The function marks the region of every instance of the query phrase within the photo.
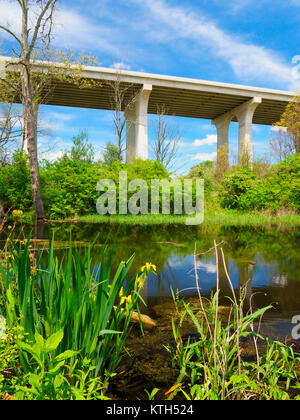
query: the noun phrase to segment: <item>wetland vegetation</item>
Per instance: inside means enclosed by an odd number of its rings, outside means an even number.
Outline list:
[[[291,317],[299,307],[300,286],[299,279],[299,229],[286,227],[277,230],[260,227],[230,226],[205,226],[189,227],[182,225],[132,226],[101,223],[47,224],[28,240],[32,227],[19,222],[21,215],[14,213],[15,222],[6,225],[2,233],[1,274],[1,313],[6,320],[6,339],[1,341],[1,395],[3,399],[136,399],[220,399],[293,399],[299,397],[299,343],[291,338]],[[147,315],[156,322],[150,329],[143,325],[142,315]],[[114,244],[114,252],[105,242],[110,234],[109,244]],[[137,314],[137,323],[131,322],[133,312]],[[5,241],[8,234],[12,240]]]
[[[229,159],[228,145],[218,147],[217,162],[201,162],[184,173],[169,171],[186,139],[181,139],[181,129],[169,125],[167,104],[156,104],[157,117],[152,144],[154,160],[133,160],[124,164],[125,132],[135,132],[130,125],[144,125],[140,106],[139,117],[131,118],[140,86],[131,86],[121,78],[125,62],[114,63],[115,81],[94,80],[83,75],[83,66],[98,64],[94,56],[51,48],[57,0],[18,0],[19,14],[4,6],[3,12],[17,19],[10,25],[0,27],[4,31],[3,46],[9,56],[1,68],[0,86],[2,107],[0,117],[0,400],[103,400],[107,399],[212,400],[300,400],[300,348],[299,344],[300,294],[300,100],[297,96],[288,104],[277,125],[277,135],[270,142],[270,156],[253,162],[249,139],[239,138],[239,157]],[[99,106],[104,103],[99,87],[110,96],[107,107],[113,109],[114,143],[108,142],[98,159],[85,129],[74,136],[72,147],[52,160],[40,158],[42,125],[38,119],[39,106],[52,101],[54,91],[65,93],[68,85],[73,99],[82,91],[76,106]],[[183,203],[187,191],[171,189],[168,196],[171,211],[164,211],[164,191],[158,188],[156,215],[151,214],[153,193],[146,196],[144,211],[137,211],[137,215],[123,215],[118,182],[122,172],[126,172],[128,182],[140,180],[150,190],[153,181],[204,180],[205,221],[199,226],[187,226]],[[96,211],[99,198],[98,181],[110,180],[117,186],[114,216],[100,216]],[[208,135],[204,140],[188,140],[191,147],[215,143],[215,136]],[[136,191],[126,185],[123,192],[127,193],[127,204]],[[194,186],[191,197],[194,206],[200,195]],[[50,115],[59,122],[67,122],[59,112]],[[195,156],[184,154],[184,158],[211,157],[215,154],[200,154]],[[206,109],[212,109],[219,100],[215,94]],[[92,89],[97,89],[98,103],[91,101]],[[225,95],[226,109],[234,101]],[[139,150],[136,155],[146,157],[149,153]],[[65,98],[58,103],[72,104]],[[176,95],[169,100],[175,105]],[[186,101],[183,90],[179,95]],[[142,206],[140,197],[135,204]],[[22,26],[16,23],[22,17]]]

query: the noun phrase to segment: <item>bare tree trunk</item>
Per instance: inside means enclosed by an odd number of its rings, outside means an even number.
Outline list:
[[[25,129],[26,124],[25,123],[25,110],[23,106],[22,128],[22,144],[21,148],[22,152],[27,152],[28,147],[27,140],[27,135]]]
[[[37,147],[37,127],[34,109],[33,90],[31,78],[30,58],[31,54],[28,37],[29,33],[28,28],[28,0],[24,0],[22,10],[22,63],[23,67],[22,76],[23,110],[23,119],[24,125],[23,129],[25,134],[24,140],[27,144],[28,155],[29,159],[32,195],[37,220],[41,220],[45,218],[44,213],[44,208],[40,188],[40,182]]]
[[[26,134],[26,138],[30,169],[33,202],[36,213],[36,218],[40,220],[45,218],[44,213],[44,209],[40,187],[40,182],[37,147],[37,135],[36,116],[32,97],[30,77],[27,70],[27,66],[23,70],[23,96],[24,100],[23,104],[24,114],[24,131]],[[28,66],[30,66],[29,61]]]

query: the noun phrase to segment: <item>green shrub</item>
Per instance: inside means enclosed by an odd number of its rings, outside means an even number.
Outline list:
[[[211,196],[211,193],[216,190],[217,186],[215,181],[216,169],[214,165],[214,162],[208,161],[207,161],[191,168],[189,175],[192,178],[199,178],[204,180],[204,187],[205,195],[207,196]]]
[[[279,164],[272,167],[262,177],[258,177],[254,172],[247,168],[237,168],[231,173],[225,175],[221,186],[219,195],[222,208],[235,209],[244,211],[248,211],[269,209],[275,211],[283,208],[296,211],[300,211],[300,155],[295,155],[283,161]]]
[[[41,169],[41,182],[44,202],[46,213],[50,218],[56,218],[71,217],[77,214],[85,214],[94,213],[96,208],[96,201],[98,197],[96,186],[99,179],[99,168],[98,164],[88,164],[79,160],[73,160],[66,156],[53,163],[47,162],[45,166]]]
[[[241,209],[240,201],[242,196],[246,194],[255,190],[257,183],[257,177],[252,173],[250,169],[246,168],[238,168],[231,173],[225,175],[223,180],[221,186],[220,194],[221,204],[223,208],[234,209]]]
[[[16,151],[13,156],[12,161],[9,165],[0,167],[0,200],[6,212],[12,207],[20,210],[27,211],[31,209],[32,205],[32,197],[30,177],[30,173],[27,154],[20,151]]]
[[[85,359],[84,364],[84,370],[77,370],[77,362],[73,363],[69,361],[79,354],[69,349],[53,358],[53,352],[56,351],[63,339],[64,335],[62,329],[56,333],[52,335],[46,340],[36,332],[34,343],[27,343],[26,340],[18,340],[17,345],[19,349],[23,368],[26,373],[24,377],[25,385],[18,384],[15,400],[96,400],[105,398],[103,394],[104,386],[99,378],[90,377],[95,368],[91,365],[89,360]]]
[[[23,328],[19,327],[12,327],[11,329],[7,330],[5,336],[0,336],[0,399],[8,399],[11,397],[13,397],[16,392],[18,385],[24,384],[24,374],[20,368],[19,351],[15,340],[22,340],[24,337],[24,332]]]

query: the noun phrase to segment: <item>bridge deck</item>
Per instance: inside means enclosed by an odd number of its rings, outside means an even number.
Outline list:
[[[47,104],[62,106],[109,110],[113,109],[111,97],[112,93],[111,87],[106,83],[116,80],[121,80],[128,88],[127,94],[128,98],[141,88],[145,84],[152,84],[152,91],[149,101],[148,110],[149,114],[157,114],[157,105],[165,105],[169,115],[213,120],[219,116],[233,109],[254,97],[262,97],[262,102],[257,108],[254,115],[253,123],[258,124],[271,125],[279,120],[287,104],[296,93],[291,92],[253,87],[169,76],[126,71],[97,67],[83,67],[83,78],[103,81],[102,85],[96,88],[82,89],[70,84],[58,83],[47,98]],[[37,62],[36,69],[45,71],[47,63]],[[0,62],[8,61],[10,57],[0,57]]]

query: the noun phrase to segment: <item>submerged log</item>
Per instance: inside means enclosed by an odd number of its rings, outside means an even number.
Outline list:
[[[185,247],[185,244],[172,242],[155,242],[158,244],[165,245],[169,245],[177,247]]]
[[[157,326],[157,323],[153,319],[146,315],[140,314],[141,321],[145,329],[152,329]],[[131,322],[135,323],[139,323],[139,316],[137,312],[133,312],[132,316],[131,317]]]
[[[131,322],[134,323],[138,323],[141,321],[143,325],[144,328],[150,330],[157,326],[157,323],[153,319],[146,315],[140,314],[140,318],[139,315],[137,312],[133,312],[131,316]],[[114,307],[115,311],[117,308],[115,305]],[[123,308],[122,311],[124,310]]]
[[[236,260],[236,261],[240,263],[252,265],[256,265],[257,263],[257,262],[252,260],[242,259],[241,258]]]

